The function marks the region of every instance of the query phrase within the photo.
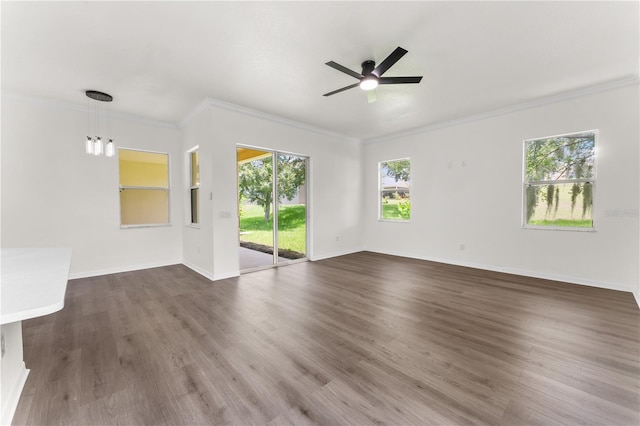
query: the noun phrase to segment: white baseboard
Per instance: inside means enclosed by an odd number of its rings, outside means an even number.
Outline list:
[[[335,257],[351,254],[363,251],[365,249],[361,247],[357,248],[355,248],[342,251],[329,253],[318,255],[314,255],[309,258],[310,261],[317,261]]]
[[[212,281],[216,280],[215,279],[215,275],[195,265],[190,263],[183,260],[182,264],[190,269],[195,272],[199,274]]]
[[[118,273],[134,271],[153,268],[174,265],[183,263],[181,259],[176,260],[172,260],[163,262],[158,262],[120,267],[109,268],[100,270],[89,271],[70,273],[69,278],[70,279],[86,278],[91,277]]]
[[[239,277],[241,272],[237,271],[219,274],[211,274],[210,272],[188,262],[184,261],[181,263],[195,272],[205,277],[212,281],[216,281],[225,279]],[[362,251],[364,250],[361,247],[356,249],[352,249],[339,252],[335,252],[318,256],[313,256],[308,259],[311,261],[316,261],[330,258],[345,255],[351,254]]]
[[[220,274],[214,274],[214,281],[226,279],[231,278],[239,277],[240,275],[239,271],[237,272],[232,272]]]
[[[79,272],[72,273],[69,275],[69,279],[75,279],[92,277],[139,270],[182,264],[186,266],[201,275],[213,281],[225,279],[240,276],[239,272],[234,272],[219,274],[213,274],[199,267],[181,259],[162,262],[158,262],[121,267],[117,267],[98,270]]]
[[[589,280],[568,276],[554,274],[542,273],[535,271],[499,266],[475,263],[449,259],[425,256],[419,256],[414,254],[377,250],[369,248],[365,250],[378,253],[417,259],[459,266],[504,273],[535,278],[588,286],[627,292],[633,292],[629,286],[618,283],[612,283],[599,281]]]
[[[188,262],[183,261],[182,264],[197,273],[212,281],[216,281],[229,278],[237,277],[240,275],[239,272],[235,272],[219,274],[211,274],[210,272]]]
[[[26,367],[23,361],[20,368],[19,376],[14,385],[10,390],[8,395],[2,395],[2,412],[0,416],[0,425],[10,425],[16,410],[23,389],[30,371]]]
[[[429,256],[420,256],[410,253],[396,252],[366,248],[354,248],[347,250],[311,256],[309,261],[317,261],[355,253],[365,250],[383,254],[417,259],[498,272],[562,282],[628,292],[632,293],[640,309],[640,294],[623,284],[590,280],[554,274],[541,273],[534,271],[491,265],[482,264]],[[107,269],[74,273],[70,274],[69,279],[83,278],[139,270],[178,264],[182,264],[197,273],[212,281],[216,281],[240,276],[239,271],[220,274],[213,274],[197,266],[183,260],[176,260],[167,262],[162,262]]]

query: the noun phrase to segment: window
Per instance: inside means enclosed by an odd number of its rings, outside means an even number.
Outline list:
[[[169,167],[168,154],[123,149],[119,149],[119,176],[121,227],[169,224]]]
[[[199,187],[200,183],[199,166],[199,152],[197,147],[188,152],[188,157],[190,173],[190,224],[199,224]]]
[[[536,228],[582,229],[586,228],[593,229],[592,209],[593,205],[595,182],[595,145],[598,131],[583,132],[524,141],[525,168],[524,173],[524,226]]]
[[[410,158],[379,162],[379,193],[380,195],[379,220],[408,221],[410,218]]]

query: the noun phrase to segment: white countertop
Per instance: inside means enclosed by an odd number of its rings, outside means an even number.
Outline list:
[[[1,299],[0,324],[5,324],[51,314],[63,308],[66,289],[71,259],[71,248],[2,248],[1,253],[1,270],[0,293]]]

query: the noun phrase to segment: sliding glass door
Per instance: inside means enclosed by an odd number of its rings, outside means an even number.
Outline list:
[[[246,271],[290,263],[307,257],[307,157],[242,147],[237,148],[238,180],[239,241],[240,269]]]
[[[306,181],[307,159],[299,156],[277,153],[277,185],[278,191],[276,216],[277,220],[277,238],[276,238],[279,257],[279,263],[287,263],[299,259],[306,258],[306,249],[307,237],[306,233],[307,213]]]

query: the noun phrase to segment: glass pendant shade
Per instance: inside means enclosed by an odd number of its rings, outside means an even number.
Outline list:
[[[108,157],[113,157],[115,153],[115,149],[114,144],[112,139],[109,139],[105,147],[105,155]]]
[[[98,156],[103,154],[103,143],[101,137],[97,137],[95,140],[94,145],[94,155]]]
[[[89,154],[93,154],[93,149],[94,143],[91,137],[87,136],[86,143],[86,153]]]

